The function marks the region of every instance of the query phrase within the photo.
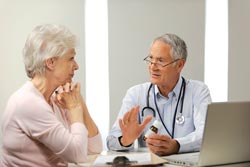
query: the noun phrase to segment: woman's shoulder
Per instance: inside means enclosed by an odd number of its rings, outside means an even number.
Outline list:
[[[34,112],[34,110],[38,111],[43,108],[46,107],[46,108],[50,106],[48,104],[45,100],[43,96],[30,82],[26,82],[22,87],[15,92],[13,93],[8,102],[8,103],[12,105],[12,107],[15,107],[15,110],[19,112]]]

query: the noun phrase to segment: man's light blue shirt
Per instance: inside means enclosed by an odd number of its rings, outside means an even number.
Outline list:
[[[174,138],[179,142],[180,146],[179,152],[184,152],[199,151],[200,149],[203,133],[205,122],[206,113],[208,104],[211,103],[211,98],[209,90],[207,86],[203,83],[199,81],[185,79],[186,84],[185,95],[183,104],[183,108],[182,115],[184,116],[185,120],[183,124],[179,124],[175,123],[174,134]],[[123,115],[133,107],[137,105],[141,106],[138,118],[139,122],[143,122],[143,118],[149,115],[153,115],[152,111],[144,113],[144,117],[142,116],[142,112],[143,108],[147,106],[147,96],[149,88],[151,83],[147,82],[147,83],[142,84],[131,87],[127,92],[125,96],[119,113],[117,119],[112,128],[107,138],[107,147],[111,150],[116,150],[133,149],[133,145],[127,147],[123,147],[120,143],[118,138],[123,135],[122,134],[119,126],[118,119],[123,119]],[[158,107],[161,116],[169,132],[172,133],[173,129],[173,125],[175,110],[180,92],[182,83],[181,76],[175,87],[168,95],[168,98],[163,96],[159,91],[158,87],[153,84],[154,88],[150,89],[149,98],[149,107],[155,108],[156,116],[148,125],[142,134],[138,139],[138,143],[139,147],[144,147],[147,145],[143,139],[144,135],[155,119],[160,120],[159,115],[155,106],[154,97],[156,97],[156,103]],[[162,126],[158,133],[161,134],[169,135],[164,127]],[[178,106],[176,115],[180,114],[182,100],[181,102],[181,98]]]

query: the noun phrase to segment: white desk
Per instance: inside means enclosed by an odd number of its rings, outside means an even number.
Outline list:
[[[249,163],[245,163],[233,164],[228,165],[218,166],[219,167],[249,167],[250,165],[250,161]],[[90,167],[91,165],[91,163],[79,164],[81,165],[71,164],[70,162],[69,167]],[[179,167],[181,166],[169,164],[165,164],[162,166],[159,167]]]
[[[88,167],[92,166],[92,164],[95,160],[98,155],[91,155],[89,156],[90,162],[88,163],[75,164],[69,163],[69,167]],[[248,163],[241,163],[225,165],[220,165],[220,167],[250,167],[250,162],[246,162]],[[123,152],[116,152],[110,151],[106,152],[108,151],[104,151],[100,154],[103,155],[110,155],[108,154],[112,155],[115,154],[117,155],[125,153]],[[127,153],[144,152],[149,152],[147,148],[143,148],[145,149],[136,150],[131,152],[127,152]],[[171,164],[167,164],[167,163],[163,165],[165,167],[179,167],[181,166]],[[161,166],[162,167],[162,164]]]
[[[250,165],[250,161],[249,163],[244,163],[234,164],[219,166],[222,167],[249,167]],[[91,163],[79,164],[81,165],[71,164],[70,162],[69,167],[90,167],[91,165]],[[177,165],[168,164],[164,164],[163,167],[181,167]]]
[[[103,151],[100,155],[102,156],[98,157],[98,155],[93,155],[89,156],[90,162],[91,163],[84,163],[76,165],[77,164],[69,164],[69,167],[79,167],[92,166],[92,163],[95,162],[100,165],[103,166],[101,165],[107,166],[105,163],[106,161],[111,162],[117,156],[125,156],[129,158],[129,159],[133,161],[137,161],[137,165],[144,164],[149,164],[147,165],[153,164],[157,164],[162,163],[167,161],[163,159],[156,155],[151,153],[147,148],[143,148],[138,150],[122,152],[110,151]],[[99,160],[95,161],[97,157],[99,158],[97,159]]]

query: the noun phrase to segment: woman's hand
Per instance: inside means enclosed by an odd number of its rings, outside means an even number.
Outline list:
[[[83,122],[83,114],[82,101],[83,101],[82,97],[80,93],[80,84],[78,83],[67,83],[64,85],[59,87],[56,92],[56,101],[55,99],[56,104],[60,107],[68,110],[70,115],[71,123],[76,122]]]

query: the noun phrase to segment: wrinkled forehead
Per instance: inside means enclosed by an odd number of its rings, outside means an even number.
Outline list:
[[[172,47],[168,44],[162,41],[155,41],[152,45],[151,49],[150,50],[149,56],[151,56],[153,58],[157,58],[157,59],[161,58],[166,59],[172,58],[171,53]]]

